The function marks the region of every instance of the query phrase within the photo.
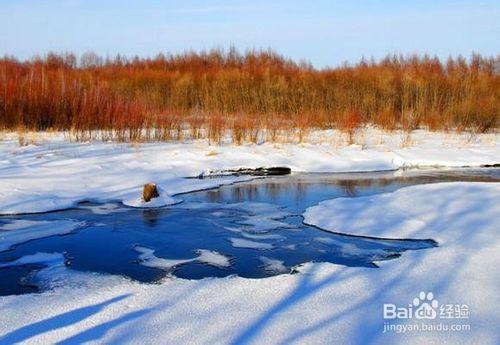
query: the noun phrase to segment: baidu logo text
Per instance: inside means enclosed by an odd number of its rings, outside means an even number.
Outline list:
[[[425,293],[423,290],[419,295],[419,296],[413,299],[412,303],[409,304],[408,307],[398,307],[394,304],[383,304],[383,315],[384,319],[410,319],[414,318],[419,319],[433,319],[437,318],[439,302],[435,299],[432,292]]]

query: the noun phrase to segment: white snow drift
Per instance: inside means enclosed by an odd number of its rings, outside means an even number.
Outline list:
[[[120,277],[75,272],[69,269],[51,270],[49,275],[39,271],[40,282],[55,289],[44,293],[0,298],[0,343],[81,343],[85,342],[104,343],[185,343],[196,344],[219,343],[271,343],[275,344],[304,343],[397,344],[401,343],[420,344],[442,343],[457,344],[497,344],[500,320],[498,301],[500,240],[498,222],[500,218],[500,185],[492,183],[444,183],[403,188],[396,192],[373,197],[344,199],[323,203],[306,211],[306,221],[331,230],[364,235],[387,237],[435,238],[441,246],[431,249],[406,252],[398,259],[381,262],[379,269],[346,267],[329,264],[307,264],[299,268],[300,274],[275,276],[264,279],[248,279],[233,277],[192,281],[179,279],[167,279],[161,284],[142,284]],[[383,333],[382,307],[385,302],[407,307],[421,291],[432,292],[440,304],[466,304],[470,311],[469,319],[442,319],[445,324],[470,324],[470,330],[462,331]],[[415,321],[400,319],[399,324],[410,325]],[[53,285],[50,281],[58,281],[63,285]],[[324,211],[334,219],[323,217]]]
[[[358,134],[359,145],[339,146],[338,142],[344,135],[336,131],[319,131],[311,134],[310,144],[274,144],[268,143],[237,146],[227,144],[212,147],[204,140],[175,143],[144,144],[136,147],[126,144],[94,142],[78,143],[69,143],[63,134],[37,134],[31,145],[19,147],[17,134],[3,134],[4,140],[0,142],[0,214],[8,214],[40,212],[67,208],[82,200],[103,201],[121,201],[131,206],[148,207],[168,205],[177,202],[169,196],[200,189],[211,188],[249,178],[231,176],[208,179],[185,179],[185,177],[197,177],[202,171],[245,167],[250,168],[280,166],[290,167],[293,171],[314,172],[340,172],[392,170],[408,166],[474,166],[499,163],[500,151],[497,146],[497,134],[485,134],[473,136],[466,134],[413,132],[409,147],[403,147],[405,133],[388,133],[368,128]],[[143,184],[151,182],[155,183],[167,193],[161,198],[143,206],[140,199]]]

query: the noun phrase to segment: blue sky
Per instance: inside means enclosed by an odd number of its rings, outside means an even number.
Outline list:
[[[152,56],[159,52],[179,52],[189,49],[199,50],[233,45],[242,50],[249,48],[271,48],[295,60],[306,59],[319,68],[328,65],[335,66],[345,61],[357,62],[362,56],[379,58],[389,53],[427,53],[445,58],[449,55],[461,54],[469,56],[472,51],[487,55],[500,54],[500,1],[445,0],[397,1],[393,0],[295,1],[209,1],[109,0],[0,0],[0,55],[9,54],[23,59],[50,51],[72,51],[79,54],[86,51],[94,51],[100,54],[113,56],[118,53],[129,55]]]

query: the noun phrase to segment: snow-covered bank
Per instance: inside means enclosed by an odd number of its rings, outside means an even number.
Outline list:
[[[475,166],[500,163],[500,151],[497,146],[497,134],[485,134],[472,137],[467,134],[445,134],[417,131],[413,133],[409,142],[405,135],[397,132],[390,134],[372,129],[366,129],[358,134],[357,145],[341,146],[344,135],[336,131],[323,131],[311,133],[310,144],[269,144],[235,146],[231,145],[211,146],[204,140],[181,143],[164,143],[136,145],[111,143],[69,143],[62,134],[39,133],[33,137],[29,146],[19,146],[17,134],[3,134],[0,143],[0,214],[40,212],[71,207],[76,202],[83,200],[93,200],[97,201],[118,200],[133,206],[146,206],[139,203],[143,184],[150,182],[156,183],[167,192],[163,199],[154,203],[159,205],[176,203],[169,195],[213,187],[249,178],[232,176],[210,179],[184,179],[198,176],[202,171],[246,167],[250,168],[280,166],[290,167],[293,171],[312,172],[342,172],[392,170],[408,166]]]
[[[500,191],[500,183],[491,183],[451,182],[447,183],[427,184],[406,187],[390,193],[365,197],[349,198],[338,198],[321,202],[317,205],[308,208],[304,214],[304,223],[317,226],[325,230],[353,235],[390,238],[431,238],[440,242],[450,242],[449,234],[444,231],[447,227],[442,223],[457,219],[469,222],[472,232],[475,225],[486,221],[485,217],[500,220],[500,205],[498,205],[498,195]],[[499,228],[489,236],[500,235]],[[469,218],[463,219],[466,214]]]
[[[500,218],[500,185],[493,183],[441,183],[403,188],[395,192],[372,197],[343,199],[323,203],[306,211],[306,221],[335,231],[385,237],[435,238],[441,245],[436,248],[406,252],[398,259],[380,262],[380,268],[357,268],[323,264],[307,264],[299,268],[300,274],[278,276],[262,279],[225,278],[193,281],[169,278],[158,285],[139,284],[120,277],[81,273],[59,266],[40,271],[38,279],[45,286],[56,288],[45,293],[0,298],[0,343],[81,343],[87,341],[102,343],[165,343],[186,344],[229,343],[316,344],[321,343],[374,344],[445,344],[494,344],[498,343],[500,318],[498,301],[500,240],[498,223]],[[396,324],[408,326],[422,322],[470,325],[470,330],[384,332],[384,323],[396,321],[383,319],[383,304],[389,303],[406,308],[422,291],[431,292],[440,305],[467,305],[469,318],[434,319],[430,320],[400,319]],[[322,216],[326,212],[334,221]]]

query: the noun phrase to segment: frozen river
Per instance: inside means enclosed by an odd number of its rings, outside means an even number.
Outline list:
[[[431,249],[439,244],[431,238],[387,239],[352,236],[324,231],[303,223],[302,212],[321,201],[341,197],[355,197],[390,192],[406,186],[447,181],[500,181],[500,168],[448,170],[412,170],[392,172],[336,174],[295,174],[287,176],[261,178],[216,189],[177,195],[183,202],[174,206],[156,209],[135,209],[113,202],[102,204],[82,202],[75,208],[54,212],[0,217],[0,225],[5,227],[20,221],[47,222],[48,226],[69,220],[79,225],[62,235],[33,239],[10,247],[0,252],[0,276],[0,295],[20,294],[38,291],[30,278],[43,264],[37,263],[11,266],[7,264],[22,257],[40,252],[49,253],[64,253],[66,265],[76,270],[122,275],[138,281],[154,283],[167,276],[194,279],[235,275],[250,278],[257,278],[294,272],[294,267],[306,262],[329,262],[347,266],[377,267],[377,261],[397,259],[401,252],[408,250]]]

